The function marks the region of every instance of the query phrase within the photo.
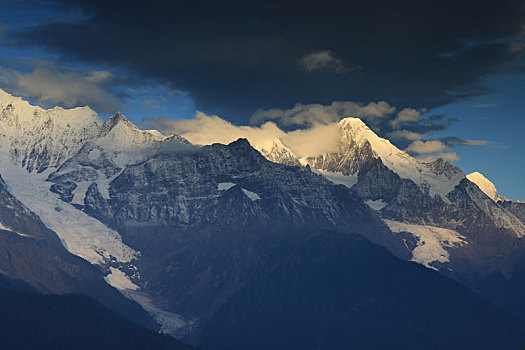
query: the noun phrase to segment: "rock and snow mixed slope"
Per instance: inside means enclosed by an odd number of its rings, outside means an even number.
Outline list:
[[[294,166],[300,166],[300,162],[296,155],[278,139],[274,139],[276,140],[272,140],[271,145],[254,145],[260,152],[264,157],[273,162]]]
[[[424,232],[427,242],[435,242],[432,254],[420,254],[421,246],[412,246],[413,260],[427,266],[432,262],[440,266],[449,265],[455,258],[455,253],[448,253],[455,251],[462,256],[466,255],[461,250],[485,251],[485,258],[492,254],[491,244],[480,242],[479,237],[486,235],[495,237],[500,235],[502,240],[508,235],[517,239],[525,235],[524,219],[525,211],[519,204],[502,202],[504,198],[498,195],[494,186],[480,175],[469,175],[469,180],[476,182],[481,189],[470,185],[462,171],[448,162],[441,159],[426,163],[418,160],[377,135],[358,118],[345,118],[338,123],[337,141],[338,150],[334,152],[300,158],[301,163],[310,167],[336,184],[342,184],[355,190],[367,204],[381,215],[393,230],[410,224],[411,230],[405,230],[419,240]],[[289,157],[283,157],[283,161],[274,155],[284,153],[286,145],[275,143],[274,153],[260,152],[269,160],[290,164]],[[440,238],[442,230],[465,235],[460,244],[450,244]],[[427,243],[424,251],[429,251],[431,245]],[[288,151],[287,156],[293,156],[293,151]],[[481,190],[485,191],[491,199],[486,196]],[[500,268],[495,264],[492,269]],[[473,221],[473,216],[479,220]],[[486,247],[479,247],[480,243]],[[484,258],[477,257],[480,261]]]
[[[123,243],[119,234],[88,215],[61,201],[57,194],[50,191],[51,183],[46,180],[49,175],[90,143],[103,144],[106,150],[115,149],[112,155],[119,166],[126,159],[118,149],[127,150],[161,136],[148,133],[146,136],[130,123],[120,114],[103,123],[94,111],[86,107],[67,110],[57,107],[47,110],[31,105],[20,98],[14,97],[0,90],[0,169],[11,193],[41,218],[46,225],[57,233],[66,248],[72,253],[81,257],[94,264],[103,265],[114,259],[122,263],[128,263],[139,254]],[[94,162],[101,156],[93,157],[93,151],[86,156]],[[127,123],[125,128],[118,126]]]
[[[499,194],[495,185],[483,175],[478,172],[474,172],[466,176],[468,179],[479,187],[479,189],[495,202],[497,202],[498,206],[503,208],[507,211],[512,213],[523,224],[525,224],[525,203],[515,200],[510,200]],[[501,218],[506,219],[501,224],[512,227],[521,226],[513,219],[509,219],[504,217]],[[522,232],[522,236],[525,235],[525,232]],[[481,206],[485,208],[488,206]]]
[[[0,171],[10,192],[29,210],[37,215],[45,225],[56,233],[67,250],[93,264],[100,266],[107,275],[106,281],[124,293],[137,288],[130,278],[139,279],[140,274],[134,265],[141,254],[124,243],[119,233],[80,209],[90,186],[97,186],[101,194],[109,199],[109,183],[128,166],[143,161],[155,153],[180,144],[187,146],[188,142],[176,134],[167,138],[156,130],[141,130],[119,113],[104,122],[88,107],[68,109],[57,107],[48,110],[32,105],[18,97],[13,97],[0,89]],[[151,302],[147,302],[146,308],[159,309]],[[165,315],[161,318],[170,324],[169,318]],[[144,300],[149,300],[145,293]]]
[[[443,198],[458,185],[464,176],[461,170],[445,162],[422,163],[396,147],[387,140],[380,137],[376,134],[359,118],[345,118],[339,122],[338,139],[338,152],[325,154],[315,157],[307,157],[306,161],[311,166],[317,169],[333,173],[341,173],[346,176],[357,176],[363,164],[373,158],[380,159],[386,167],[394,172],[403,179],[409,179],[421,187],[427,188],[431,196],[439,195]]]

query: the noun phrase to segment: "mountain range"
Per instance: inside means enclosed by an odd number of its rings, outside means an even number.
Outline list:
[[[420,161],[374,133],[359,118],[346,118],[337,123],[337,151],[298,156],[285,140],[273,139],[257,145],[243,138],[229,144],[193,145],[182,135],[164,135],[155,130],[141,130],[120,113],[103,122],[89,107],[43,109],[0,90],[0,236],[1,244],[0,275],[28,284],[43,293],[88,295],[133,322],[165,332],[206,349],[350,348],[518,348],[525,346],[525,238],[525,204],[499,196],[495,186],[478,172],[467,175],[446,160]]]

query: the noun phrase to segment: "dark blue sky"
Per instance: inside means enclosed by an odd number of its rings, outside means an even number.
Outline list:
[[[525,1],[360,1],[181,1],[122,1],[62,0],[22,1],[0,0],[0,88],[25,97],[36,103],[69,107],[89,104],[104,117],[121,110],[135,121],[146,125],[151,118],[192,118],[196,109],[209,114],[217,114],[235,124],[250,124],[254,112],[263,109],[290,109],[297,103],[330,105],[334,101],[352,101],[364,104],[383,101],[397,109],[382,114],[373,129],[420,157],[445,155],[466,172],[478,170],[494,181],[502,194],[514,199],[525,200],[525,187],[522,180],[525,173],[524,109],[525,105],[524,55],[525,45]],[[290,124],[276,118],[282,128],[300,128],[306,125]]]

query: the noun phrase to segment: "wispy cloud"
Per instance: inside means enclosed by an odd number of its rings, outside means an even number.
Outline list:
[[[403,139],[411,141],[420,140],[426,136],[426,134],[423,134],[415,132],[408,130],[397,130],[387,134],[388,137],[394,139]]]
[[[491,145],[489,141],[479,140],[467,140],[452,136],[434,140],[433,132],[446,130],[456,119],[443,114],[428,114],[426,109],[404,108],[396,113],[396,108],[385,101],[374,102],[367,104],[349,101],[336,101],[329,105],[313,104],[297,104],[291,109],[278,109],[260,110],[253,114],[251,120],[252,124],[259,125],[268,121],[273,121],[281,128],[298,127],[304,129],[309,129],[321,125],[331,125],[346,117],[357,117],[363,120],[377,133],[388,138],[402,149],[423,160],[431,160],[439,157],[453,161],[459,160],[459,156],[452,149],[457,146],[482,146]]]
[[[328,50],[313,52],[304,56],[300,59],[300,63],[308,73],[319,70],[329,70],[333,71],[338,74],[347,73],[361,69],[361,66],[348,67],[343,60],[334,56],[332,52]]]
[[[490,142],[485,140],[477,140],[463,139],[456,137],[446,137],[439,139],[444,143],[449,147],[462,146],[462,145],[471,146],[481,146],[494,145]]]
[[[478,104],[473,105],[474,107],[479,108],[489,108],[496,107],[499,105],[495,103],[488,103],[482,104],[484,103],[480,103]]]
[[[448,148],[443,142],[436,140],[423,141],[421,140],[416,140],[409,145],[406,149],[407,153],[408,152],[419,154],[428,154],[433,153],[440,152]]]
[[[428,140],[416,139],[404,150],[412,154],[422,161],[431,161],[440,158],[452,161],[456,161],[460,159],[459,155],[452,149],[457,146],[483,146],[492,145],[489,141],[481,140],[467,140],[456,137],[447,137],[437,140]]]

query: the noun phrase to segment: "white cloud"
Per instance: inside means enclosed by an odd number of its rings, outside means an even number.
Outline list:
[[[396,139],[404,139],[412,141],[419,140],[420,140],[427,135],[407,130],[398,130],[392,132],[388,134],[388,137]]]
[[[176,133],[188,139],[192,144],[204,145],[214,143],[221,143],[226,144],[234,141],[240,138],[247,138],[251,144],[260,144],[265,145],[272,140],[283,137],[286,133],[278,128],[276,124],[272,122],[268,122],[259,127],[243,126],[237,126],[217,116],[208,116],[201,112],[197,112],[195,119],[174,119],[162,118],[149,122],[165,134]]]
[[[210,116],[198,111],[194,119],[176,119],[160,118],[147,121],[151,126],[166,134],[176,133],[186,138],[195,145],[206,145],[214,143],[228,144],[240,138],[246,138],[254,148],[270,150],[274,141],[278,140],[287,147],[298,157],[315,156],[338,151],[338,124],[339,118],[334,118],[332,114],[326,113],[321,108],[322,114],[319,110],[315,115],[330,115],[324,119],[325,123],[316,122],[308,128],[291,131],[283,131],[275,122],[269,121],[259,126],[237,126],[215,115]],[[459,156],[444,142],[437,140],[422,140],[429,135],[403,130],[399,130],[392,133],[388,137],[398,137],[413,141],[405,150],[413,154],[422,161],[431,161],[440,157],[452,161],[459,161]],[[474,145],[484,145],[486,141],[468,140],[463,144]],[[370,114],[379,109],[366,106],[358,105],[359,108],[366,108]],[[379,112],[374,115],[381,116]],[[311,112],[311,108],[307,109]]]
[[[391,106],[386,101],[372,102],[367,105],[360,103],[349,101],[333,101],[330,105],[312,104],[296,104],[292,109],[278,109],[260,110],[253,114],[251,120],[252,124],[258,124],[268,120],[274,120],[283,126],[290,126],[294,125],[303,126],[312,126],[320,124],[328,124],[337,122],[346,117],[358,117],[370,124],[374,124],[379,120],[395,112],[395,107]]]
[[[420,154],[428,154],[442,151],[448,148],[443,142],[437,140],[433,140],[427,141],[416,140],[409,145],[405,151]]]
[[[246,138],[255,147],[259,149],[264,148],[269,150],[274,140],[278,139],[295,153],[298,157],[319,155],[324,153],[337,151],[337,124],[325,125],[317,125],[308,129],[286,132],[282,130],[273,122],[267,122],[260,126],[237,126],[217,116],[208,116],[198,111],[195,119],[173,119],[161,118],[148,122],[165,134],[176,133],[187,138],[192,144],[203,145],[217,143],[227,144],[241,138]]]
[[[489,145],[490,143],[489,141],[483,140],[463,140],[465,141],[461,144],[463,145],[478,146],[482,146]]]
[[[315,156],[338,151],[338,146],[337,142],[338,138],[338,132],[339,128],[337,123],[333,123],[328,125],[318,125],[309,129],[299,130],[289,132],[283,137],[282,142],[287,146],[300,158],[307,156]]]
[[[411,108],[405,108],[399,112],[394,120],[391,121],[391,124],[394,129],[396,129],[400,127],[402,123],[409,122],[417,122],[421,119],[421,114],[425,112],[425,110],[419,111],[415,109]]]
[[[90,83],[95,84],[107,83],[107,82],[112,80],[113,76],[110,72],[106,71],[88,71],[85,76],[85,80]]]

